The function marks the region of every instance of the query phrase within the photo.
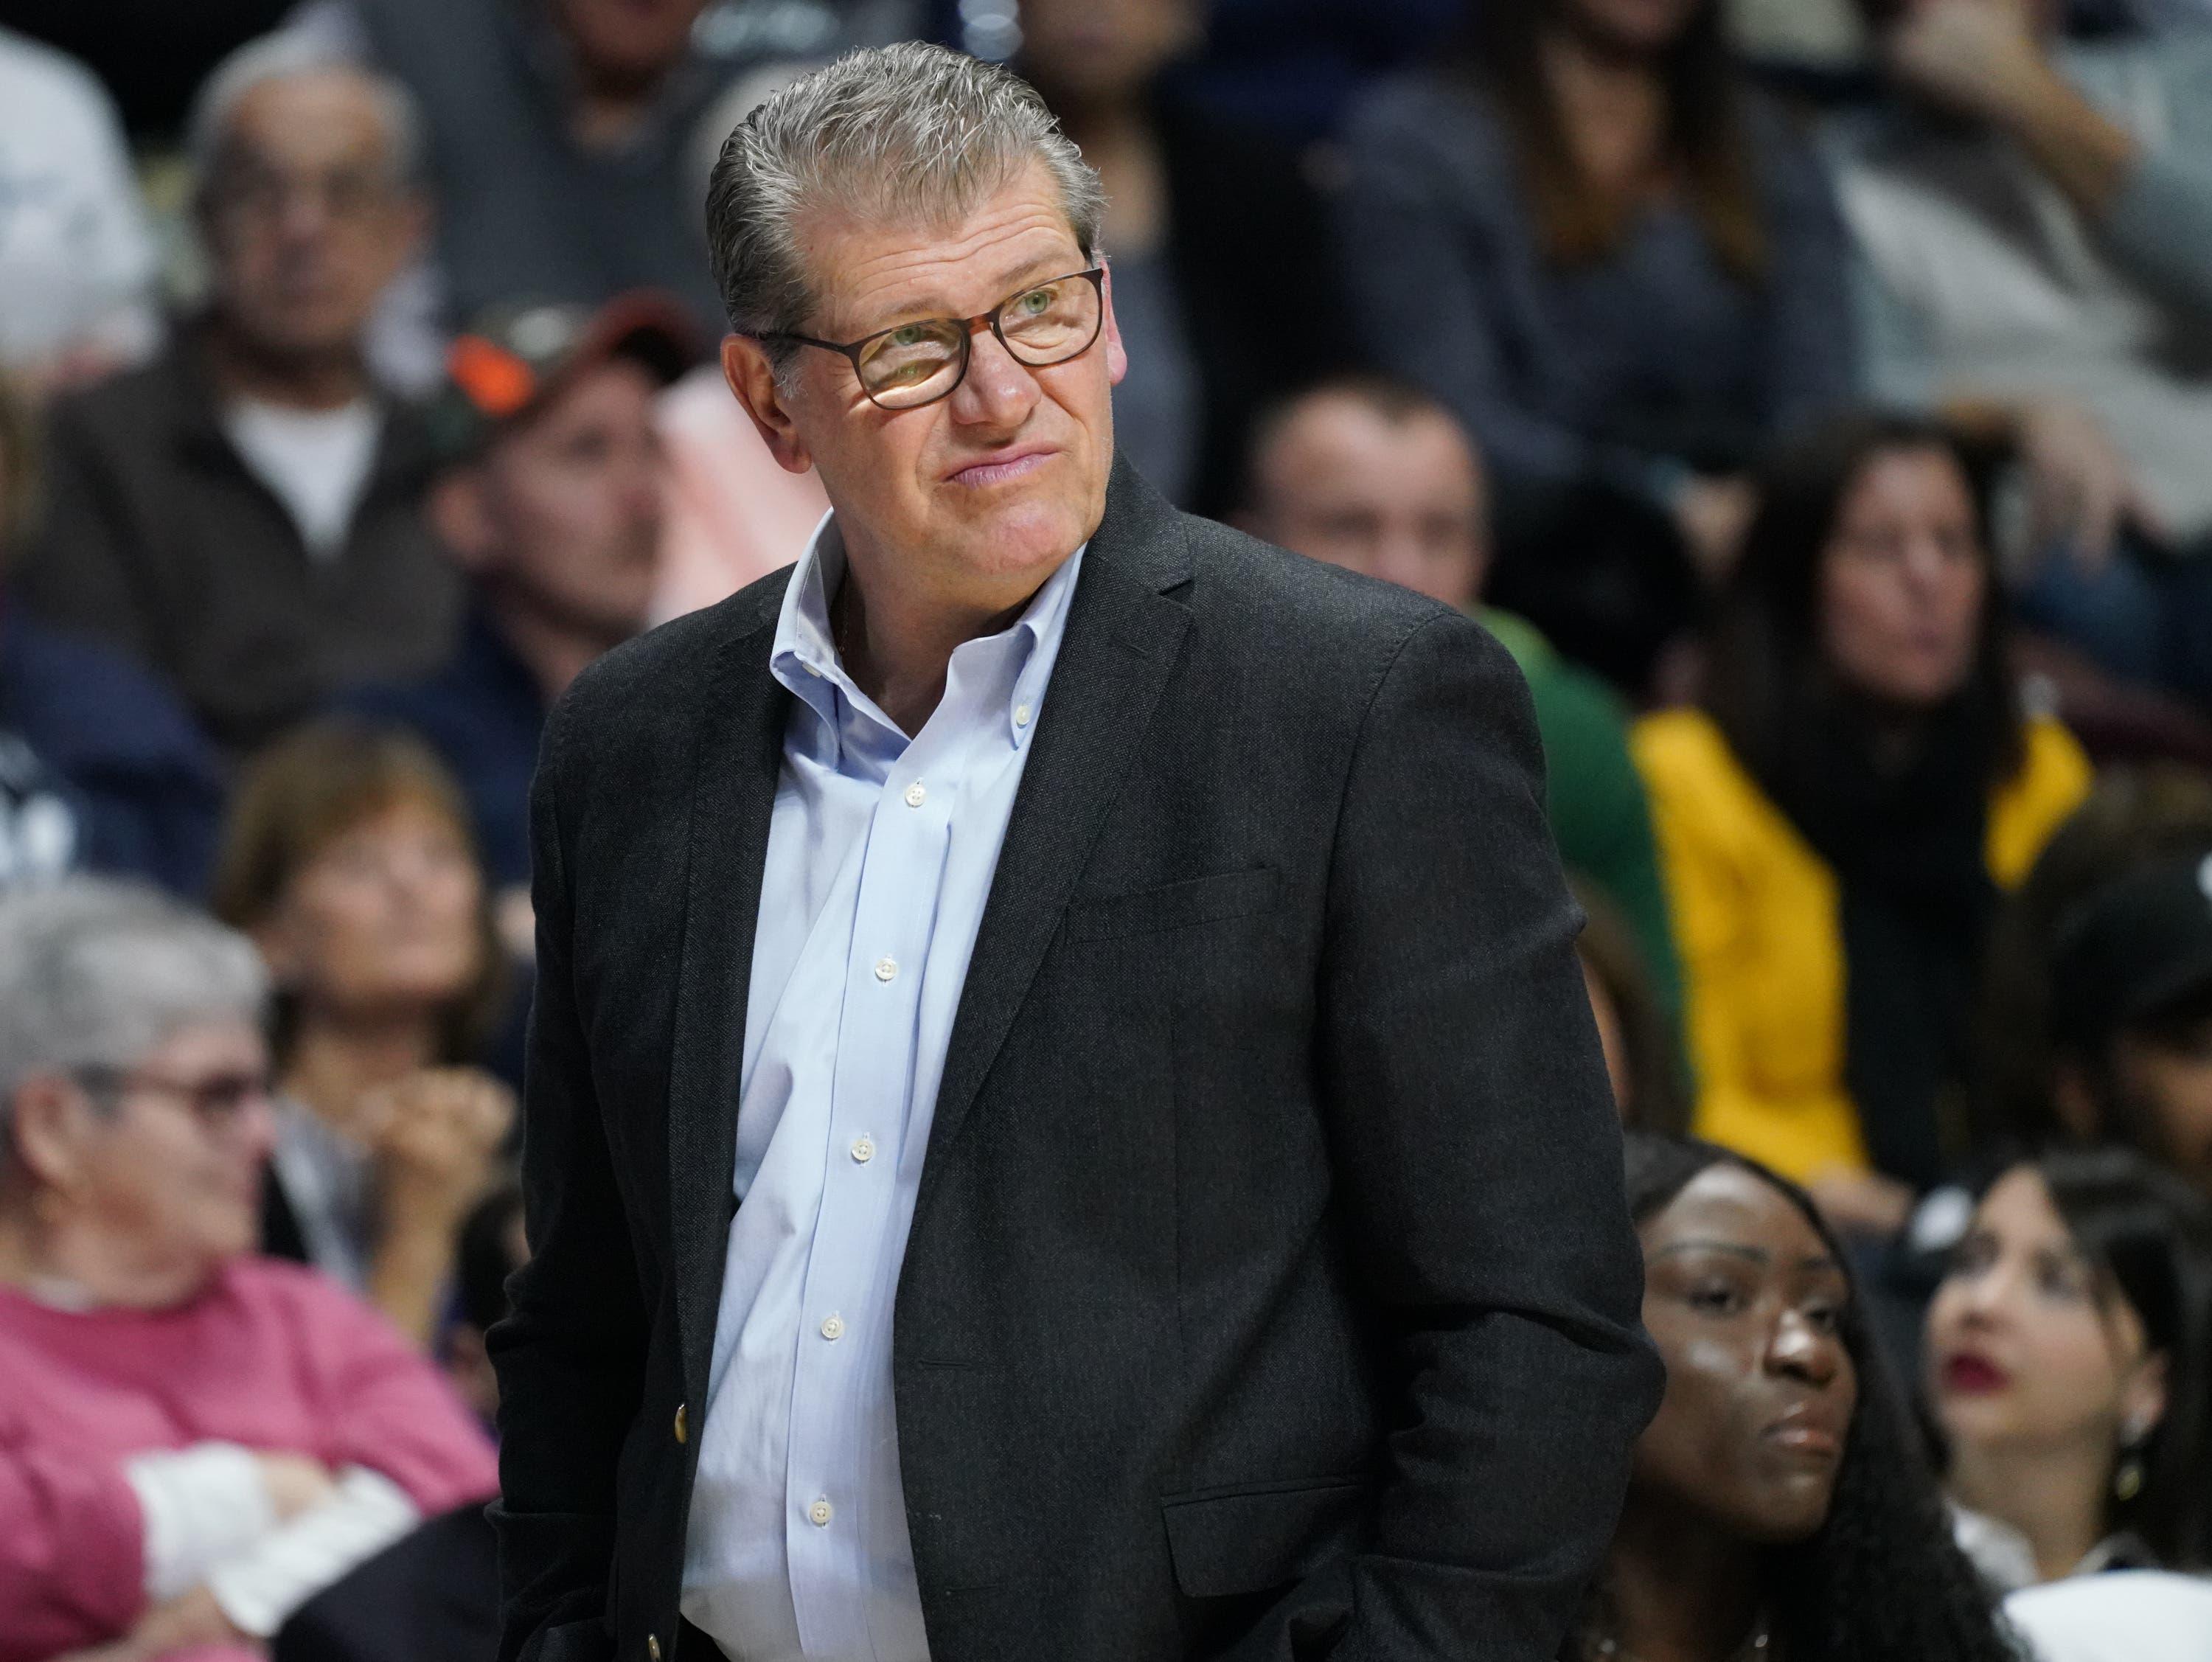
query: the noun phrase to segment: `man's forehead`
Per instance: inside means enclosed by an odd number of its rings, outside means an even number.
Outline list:
[[[974,315],[994,305],[1024,280],[1074,271],[1085,263],[1062,204],[1048,182],[1024,181],[1000,191],[953,222],[868,223],[849,215],[820,215],[802,226],[800,243],[818,300],[817,326],[847,338],[909,316]]]

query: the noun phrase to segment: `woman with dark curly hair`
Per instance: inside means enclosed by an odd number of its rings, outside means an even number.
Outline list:
[[[1632,1130],[1626,1136],[1627,1194],[1647,1263],[1644,1318],[1667,1365],[1667,1395],[1638,1446],[1624,1514],[1583,1620],[1562,1653],[1572,1662],[2013,1662],[1979,1581],[1950,1539],[1941,1502],[1877,1356],[1838,1243],[1804,1192],[1754,1164],[1710,1144]]]

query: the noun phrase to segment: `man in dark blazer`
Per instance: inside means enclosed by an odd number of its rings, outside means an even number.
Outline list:
[[[1660,1375],[1638,1325],[1640,1259],[1622,1205],[1617,1131],[1571,943],[1578,922],[1548,842],[1528,694],[1502,649],[1456,613],[1177,514],[1113,455],[1110,388],[1126,366],[1097,242],[1097,180],[1024,85],[993,66],[911,45],[845,58],[775,94],[731,137],[709,196],[731,383],[785,466],[819,467],[835,510],[795,568],[612,653],[582,675],[550,721],[532,806],[538,953],[523,1174],[533,1255],[491,1343],[502,1387],[504,1658],[980,1662],[1537,1661],[1554,1656],[1607,1543]]]

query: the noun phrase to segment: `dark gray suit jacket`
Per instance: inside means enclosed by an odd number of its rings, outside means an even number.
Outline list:
[[[1430,601],[1318,566],[1172,509],[1124,466],[1086,557],[955,1021],[895,1310],[895,1396],[910,1531],[933,1662],[1174,1662],[1182,1659],[1529,1662],[1553,1657],[1617,1518],[1632,1442],[1656,1405],[1661,1374],[1638,1327],[1640,1257],[1624,1210],[1617,1130],[1571,943],[1578,922],[1549,843],[1528,697],[1510,659],[1476,624]],[[783,574],[612,653],[578,681],[550,725],[533,803],[539,968],[526,1095],[525,1181],[533,1257],[491,1342],[502,1385],[504,1659],[667,1660],[677,1649],[683,1543],[728,1231],[749,963],[788,697],[768,670]]]

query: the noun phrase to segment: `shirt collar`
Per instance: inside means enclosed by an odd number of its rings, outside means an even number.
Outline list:
[[[817,715],[839,750],[858,744],[872,750],[888,742],[896,756],[910,740],[848,675],[835,645],[829,614],[829,599],[845,575],[848,557],[833,509],[817,527],[786,590],[770,650],[770,673]],[[1075,551],[1040,587],[1015,623],[998,634],[964,642],[954,653],[948,671],[946,702],[964,689],[992,698],[1006,744],[1018,752],[1034,732],[1088,542]]]

